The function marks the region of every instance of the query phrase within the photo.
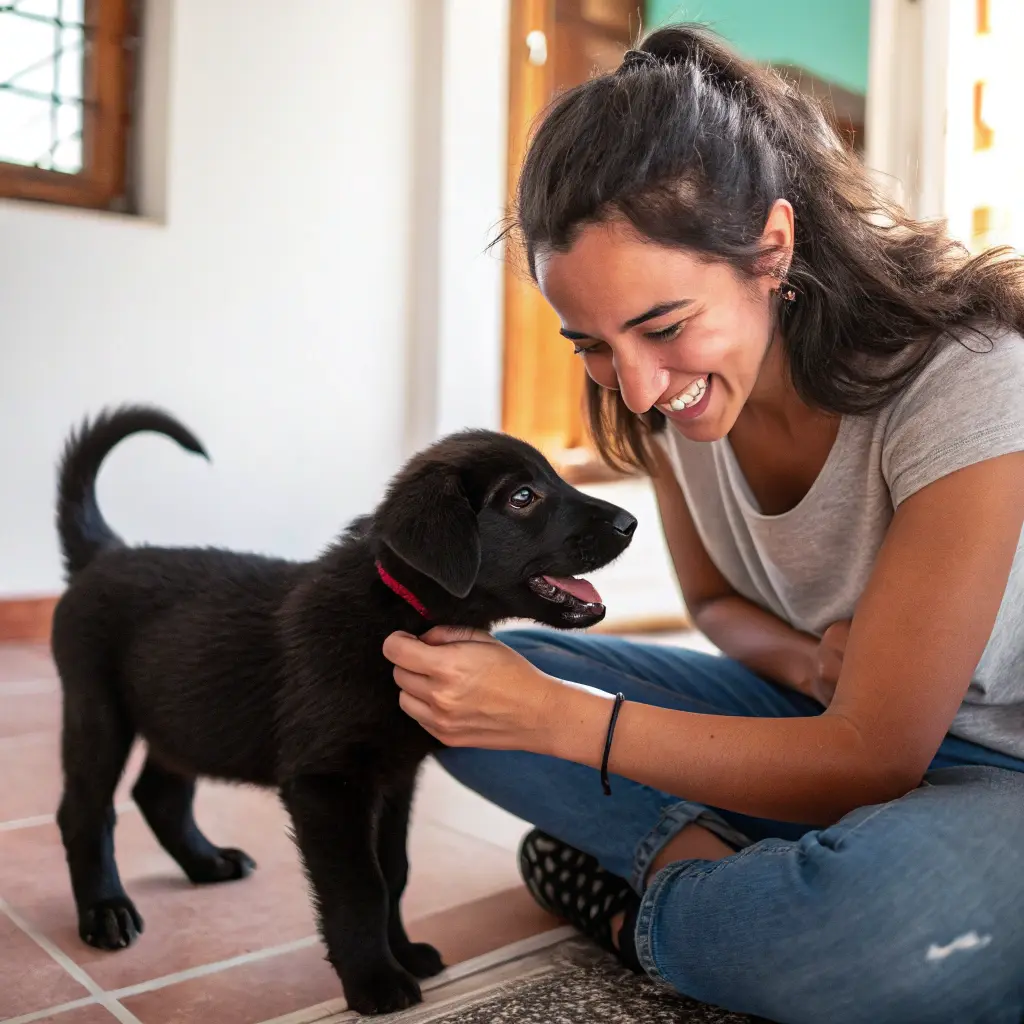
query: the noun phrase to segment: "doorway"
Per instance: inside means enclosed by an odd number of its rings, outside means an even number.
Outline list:
[[[574,483],[591,483],[615,477],[598,458],[590,443],[583,410],[584,372],[582,361],[573,355],[571,345],[559,336],[559,321],[515,256],[506,260],[505,277],[502,429],[535,445],[548,457],[559,472]],[[640,29],[640,7],[636,0],[511,0],[508,188],[511,199],[532,127],[541,113],[558,94],[587,80],[592,73],[615,69]]]

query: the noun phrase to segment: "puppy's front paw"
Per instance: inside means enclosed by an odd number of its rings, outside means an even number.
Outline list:
[[[131,945],[144,929],[143,921],[131,900],[125,895],[99,901],[79,914],[79,935],[86,943],[100,949],[115,950],[126,948]]]
[[[445,965],[438,950],[428,943],[408,943],[392,948],[392,952],[398,962],[412,974],[416,979],[424,979],[432,977],[440,973],[445,969]]]
[[[243,851],[235,848],[218,848],[216,856],[188,865],[187,875],[194,884],[213,884],[221,882],[241,879],[249,876],[256,867],[255,861]]]
[[[391,1013],[416,1005],[422,998],[419,985],[414,977],[398,964],[391,965],[385,963],[350,977],[343,985],[348,1007],[363,1015]]]

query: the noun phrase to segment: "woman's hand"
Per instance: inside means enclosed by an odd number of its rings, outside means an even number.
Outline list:
[[[816,664],[810,686],[810,695],[825,707],[829,706],[835,693],[842,665],[851,625],[850,619],[832,624],[826,629],[821,638],[817,650]]]
[[[445,745],[548,752],[552,727],[558,728],[558,717],[553,708],[564,684],[534,668],[525,658],[483,631],[441,626],[432,629],[419,638],[399,631],[390,635],[382,646],[385,657],[395,665],[394,678],[401,689],[400,702],[402,709]]]

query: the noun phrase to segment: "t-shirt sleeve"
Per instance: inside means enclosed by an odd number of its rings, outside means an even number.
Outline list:
[[[972,331],[942,340],[937,351],[914,381],[893,403],[883,440],[882,469],[895,507],[927,485],[955,471],[998,456],[1024,450],[1024,337],[1004,329],[989,329],[983,337]]]

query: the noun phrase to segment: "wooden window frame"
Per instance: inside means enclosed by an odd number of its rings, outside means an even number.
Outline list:
[[[0,197],[120,212],[133,212],[129,190],[131,113],[136,69],[136,51],[137,10],[135,0],[85,0],[84,9],[85,36],[82,138],[82,170],[73,174],[0,161]]]

